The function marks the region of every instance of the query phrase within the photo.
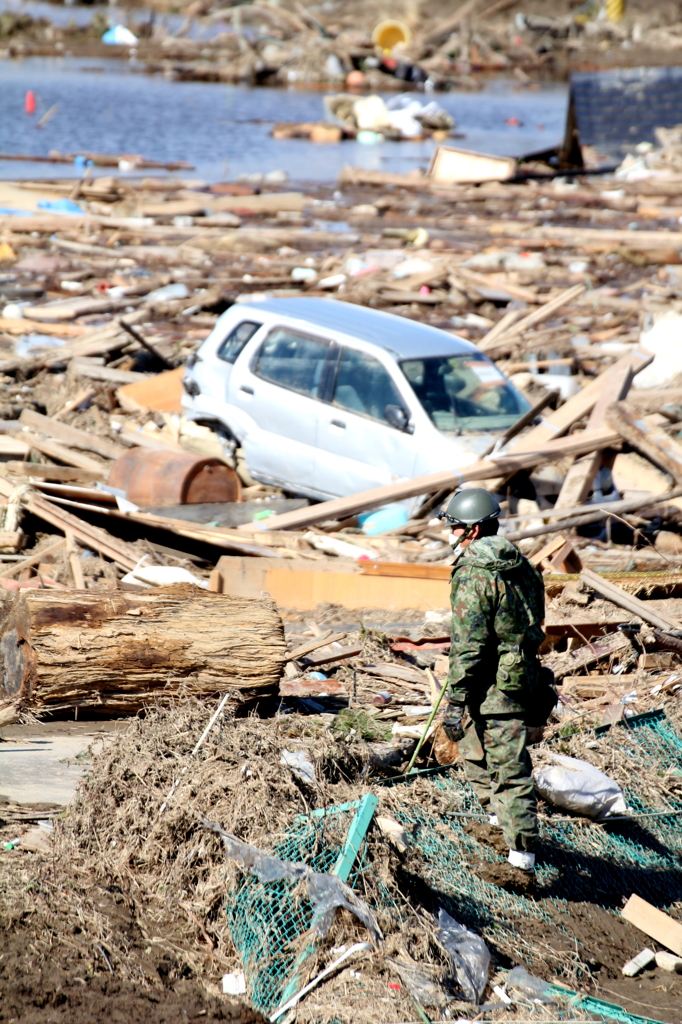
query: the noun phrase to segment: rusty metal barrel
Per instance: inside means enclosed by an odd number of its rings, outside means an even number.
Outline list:
[[[125,491],[128,500],[140,506],[164,506],[213,502],[241,502],[241,483],[236,472],[219,459],[203,457],[182,451],[152,450],[136,446],[118,458],[109,472],[108,485]]]

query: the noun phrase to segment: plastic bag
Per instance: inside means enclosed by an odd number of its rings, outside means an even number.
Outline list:
[[[617,783],[588,762],[555,753],[550,755],[558,764],[537,768],[533,773],[534,784],[539,795],[551,805],[583,815],[593,820],[603,820],[614,815],[624,815],[629,813],[623,793]]]
[[[436,938],[449,956],[454,970],[456,979],[467,1000],[478,1005],[488,983],[490,959],[490,953],[483,939],[453,919],[442,907],[438,912]]]
[[[224,831],[218,824],[201,819],[202,825],[220,835],[228,855],[263,882],[270,882],[286,878],[306,884],[309,897],[315,908],[311,927],[320,938],[324,938],[331,926],[337,908],[341,907],[351,912],[365,925],[374,941],[383,940],[383,935],[369,906],[335,875],[315,872],[305,864],[284,861],[255,847]]]
[[[552,994],[552,990],[548,983],[530,974],[524,966],[516,966],[509,973],[506,983],[506,990],[514,989],[533,1001],[547,1005],[555,1005],[556,1001]]]

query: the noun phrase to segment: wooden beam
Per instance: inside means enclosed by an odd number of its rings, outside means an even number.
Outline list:
[[[531,450],[497,456],[475,462],[461,469],[436,472],[340,498],[334,499],[291,512],[269,517],[262,526],[267,530],[297,529],[327,520],[341,519],[395,501],[448,488],[457,488],[467,482],[514,474],[519,470],[533,467],[562,458],[566,455],[589,452],[596,448],[609,447],[616,443],[618,436],[615,431],[585,432],[547,442]],[[248,532],[257,532],[262,528],[253,524],[244,524],[237,529]]]
[[[23,409],[19,418],[20,423],[24,425],[59,441],[71,447],[93,452],[107,459],[115,460],[126,452],[125,448],[106,439],[60,422],[29,409]]]
[[[478,343],[478,347],[483,351],[488,353],[501,347],[507,347],[512,340],[518,337],[527,330],[546,319],[563,306],[578,298],[585,290],[585,285],[579,284],[565,290],[530,313],[514,325],[510,324],[504,333],[499,332],[492,341],[487,335]]]
[[[47,555],[55,552],[63,546],[64,542],[64,538],[60,538],[56,542],[42,549],[42,550],[14,563],[10,566],[0,571],[0,578],[11,578],[17,575],[20,575],[23,570],[39,564]]]
[[[633,374],[637,374],[652,362],[654,357],[649,353],[641,349],[635,349],[623,356],[611,367],[604,371],[577,394],[564,403],[561,407],[509,447],[510,454],[528,451],[550,440],[562,436],[576,423],[591,411],[599,399],[606,382],[615,374],[620,374],[624,368],[632,367]]]
[[[607,422],[629,443],[666,472],[671,475],[677,484],[682,484],[682,445],[668,435],[659,427],[653,426],[644,419],[638,418],[637,414],[624,402],[616,402],[609,407],[606,416]]]
[[[85,485],[101,480],[109,467],[98,465],[96,470],[90,470],[68,466],[55,466],[35,463],[10,460],[2,464],[2,470],[9,474],[44,481],[48,480],[63,483],[71,483]]]
[[[573,462],[566,475],[555,505],[556,509],[567,508],[585,501],[592,486],[593,481],[603,462],[603,451],[596,451]],[[607,411],[610,405],[625,398],[634,377],[634,368],[631,361],[621,365],[605,377],[601,374],[598,379],[604,381],[601,391],[588,420],[587,429],[599,429],[605,426]]]
[[[64,533],[68,530],[88,548],[92,548],[129,570],[133,569],[139,562],[139,555],[131,545],[112,536],[102,529],[89,524],[60,508],[44,497],[29,491],[22,499],[22,503],[25,508]],[[5,478],[0,477],[0,494],[8,498],[16,485]]]
[[[590,570],[585,568],[581,574],[581,579],[592,589],[596,591],[613,603],[660,629],[664,631],[677,630],[682,630],[682,623],[666,615],[647,606],[647,603],[629,594],[616,584],[606,580]]]
[[[109,474],[109,464],[103,465],[88,456],[69,448],[65,447],[57,442],[41,437],[29,431],[23,431],[20,436],[28,444],[30,448],[66,464],[91,473],[96,474],[95,479],[103,480]]]

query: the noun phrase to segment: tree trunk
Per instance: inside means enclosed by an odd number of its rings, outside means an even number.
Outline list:
[[[210,696],[231,692],[239,704],[275,693],[286,655],[282,621],[272,601],[235,598],[206,592],[188,584],[139,592],[20,591],[4,621],[0,643],[0,667],[3,671],[0,695],[37,709],[94,706],[111,712],[135,712],[155,697]]]

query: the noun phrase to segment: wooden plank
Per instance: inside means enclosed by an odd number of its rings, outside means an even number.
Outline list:
[[[151,375],[143,373],[122,370],[107,366],[100,366],[90,362],[85,357],[71,359],[69,366],[69,371],[89,379],[108,382],[120,385],[128,384],[149,379]]]
[[[546,319],[563,306],[578,298],[585,290],[585,285],[575,285],[556,296],[513,325],[509,326],[503,334],[499,333],[494,341],[484,337],[478,345],[481,350],[488,352],[499,347],[508,345],[510,341],[518,337],[527,330]]]
[[[348,571],[318,571],[314,568],[293,568],[290,560],[271,558],[249,558],[224,556],[219,560],[215,575],[220,574],[221,592],[242,597],[260,597],[262,591],[267,591],[280,607],[313,610],[321,602],[331,602],[349,609],[372,608],[399,610],[410,608],[421,610],[447,609],[449,605],[449,587],[446,581],[364,576],[360,578],[351,566]]]
[[[588,569],[582,569],[581,578],[589,586],[612,602],[660,629],[666,631],[682,629],[682,623],[660,612],[648,607],[647,603],[629,594],[616,584],[606,580],[602,577]]]
[[[494,456],[473,463],[458,470],[440,471],[352,495],[323,502],[298,510],[269,517],[263,524],[264,529],[282,530],[299,528],[328,520],[342,519],[366,510],[410,497],[457,487],[474,480],[487,480],[504,475],[510,475],[521,469],[530,468],[559,459],[568,454],[583,453],[615,444],[618,436],[615,431],[584,432],[540,444],[533,450]],[[237,529],[247,532],[255,532],[262,528],[253,524],[244,524]]]
[[[93,479],[103,480],[108,476],[109,464],[103,465],[91,458],[73,449],[67,448],[57,442],[39,436],[29,431],[22,431],[21,437],[29,447],[49,457],[92,474]]]
[[[105,458],[114,460],[124,454],[126,449],[120,445],[77,428],[67,425],[29,409],[23,409],[19,418],[20,423],[24,425],[59,441],[71,447],[93,452]]]
[[[595,451],[573,462],[567,473],[554,507],[560,509],[583,503],[587,498],[593,481],[603,462],[603,451]],[[600,429],[605,425],[607,411],[610,405],[625,398],[630,388],[634,375],[633,363],[629,362],[623,364],[606,376],[602,374],[598,379],[604,380],[601,392],[593,408],[587,423],[587,429]]]
[[[444,580],[450,580],[453,566],[432,565],[415,563],[373,562],[363,561],[358,563],[362,574],[370,575],[409,578]]]
[[[37,565],[48,555],[57,552],[64,544],[64,539],[60,538],[56,542],[43,548],[42,550],[14,563],[10,566],[0,571],[0,578],[11,578],[21,574],[24,569]]]
[[[70,565],[76,589],[81,590],[85,590],[85,583],[79,556],[77,550],[73,533],[70,529],[65,531],[66,545]]]
[[[350,828],[342,851],[332,873],[339,877],[343,882],[347,882],[351,871],[378,804],[378,798],[372,794],[364,794]]]
[[[170,370],[137,382],[128,384],[118,389],[117,394],[121,407],[127,411],[136,411],[149,409],[168,412],[181,412],[182,382],[186,367],[181,366],[175,369]]]
[[[119,434],[120,438],[130,445],[134,446],[138,446],[155,450],[161,450],[184,451],[179,443],[175,442],[168,436],[159,434],[158,437],[136,428],[129,424],[124,424]]]
[[[74,536],[86,546],[98,551],[111,560],[117,562],[128,570],[132,569],[139,563],[139,555],[131,545],[112,536],[99,527],[95,527],[60,508],[41,495],[29,491],[22,499],[23,506],[31,512],[63,532],[70,529]],[[10,496],[16,484],[0,476],[0,494],[6,497]]]
[[[682,484],[682,446],[658,427],[637,416],[625,402],[615,402],[607,411],[606,420],[630,444],[665,471],[671,475],[677,484]]]
[[[4,456],[8,455],[29,457],[30,452],[30,445],[26,443],[22,435],[14,436],[6,434],[0,434],[0,455]]]
[[[488,155],[448,146],[438,146],[433,155],[428,173],[433,184],[443,184],[476,183],[490,181],[506,181],[516,174],[517,163],[514,158]]]
[[[3,473],[44,481],[48,480],[63,483],[70,483],[86,485],[102,479],[107,467],[98,466],[97,470],[89,470],[66,466],[55,466],[26,462],[14,461],[10,460],[2,464]]]
[[[331,642],[334,634],[332,629],[327,629],[318,636],[315,637],[296,648],[287,655],[287,660],[295,660],[306,655]],[[347,633],[337,635],[342,638],[346,638]]]
[[[652,905],[634,893],[629,899],[621,912],[623,918],[640,930],[679,956],[682,956],[682,923],[674,920],[667,914]]]
[[[314,668],[361,655],[363,650],[362,644],[341,646],[333,651],[321,651],[306,658],[305,660],[310,668]]]
[[[653,355],[640,349],[634,349],[616,362],[613,366],[606,370],[577,394],[564,403],[561,407],[509,447],[510,455],[530,450],[564,434],[577,422],[590,412],[598,401],[606,382],[615,374],[619,374],[627,367],[631,367],[634,374],[638,373],[653,361]]]
[[[60,324],[51,324],[25,318],[14,318],[0,317],[0,332],[16,335],[21,335],[31,333],[37,333],[57,337],[80,337],[88,332],[88,328],[82,325]]]
[[[303,212],[305,201],[304,193],[298,192],[272,192],[246,196],[219,196],[203,193],[197,194],[201,199],[205,208],[210,209],[212,213],[241,211],[258,212]]]

